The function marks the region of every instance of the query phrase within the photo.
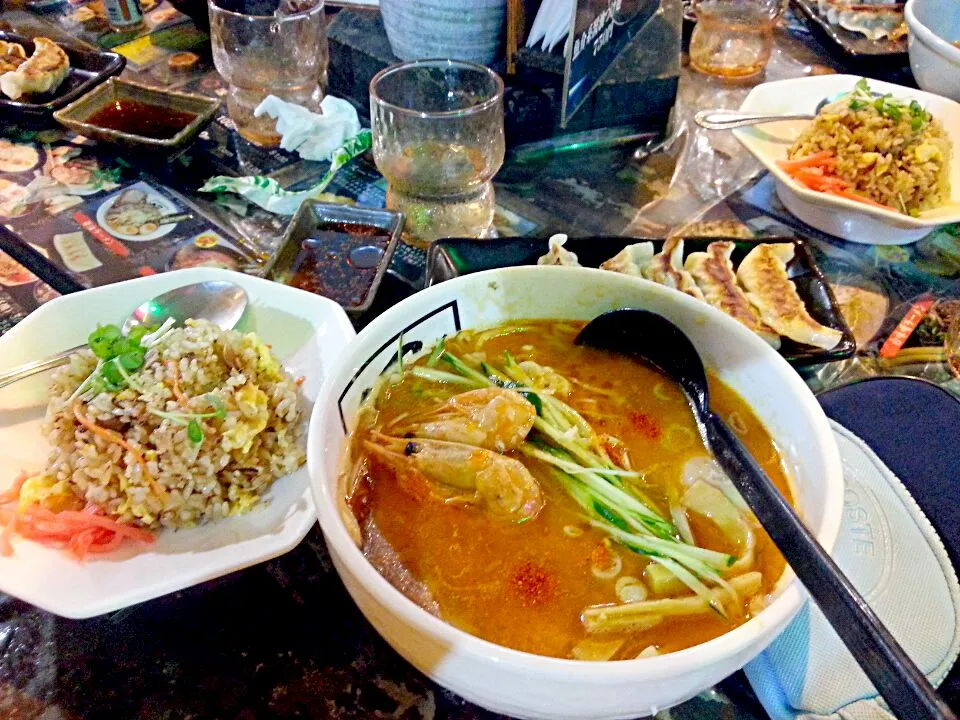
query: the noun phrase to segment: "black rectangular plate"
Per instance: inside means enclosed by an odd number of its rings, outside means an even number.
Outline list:
[[[844,337],[834,349],[826,350],[797,343],[782,337],[780,352],[791,365],[798,367],[846,359],[855,353],[856,345],[853,335],[843,318],[830,288],[804,241],[796,238],[776,237],[761,239],[766,243],[792,243],[796,252],[787,270],[810,314],[819,323],[842,332]],[[446,239],[433,243],[428,252],[426,276],[427,286],[470,273],[497,268],[534,264],[547,250],[547,240],[542,238],[521,237],[498,240]],[[649,240],[659,252],[663,239],[600,236],[570,238],[563,247],[575,253],[581,265],[595,268],[630,244]],[[732,241],[737,246],[731,259],[736,267],[757,242],[735,238],[713,237],[684,237],[684,253],[703,251],[713,241]]]
[[[849,58],[861,60],[891,60],[906,61],[908,51],[906,38],[891,40],[887,38],[872,40],[863,35],[832,24],[820,14],[815,0],[791,0],[792,5],[808,22],[816,34],[829,45],[839,50]]]
[[[70,69],[67,76],[57,89],[52,92],[15,101],[0,94],[0,118],[22,125],[29,123],[53,124],[53,112],[67,105],[110,77],[118,74],[123,70],[126,60],[123,56],[113,52],[83,48],[61,43],[70,60]],[[28,56],[32,55],[34,44],[31,37],[0,31],[0,40],[17,43],[23,46]]]

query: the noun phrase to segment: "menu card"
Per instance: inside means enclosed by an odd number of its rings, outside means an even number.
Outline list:
[[[528,48],[540,43],[543,50],[550,50],[565,37],[564,53],[566,58],[561,113],[561,125],[566,126],[567,121],[580,107],[616,58],[660,8],[661,0],[543,0],[526,42]]]

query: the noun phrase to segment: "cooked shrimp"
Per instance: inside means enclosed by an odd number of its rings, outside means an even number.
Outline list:
[[[531,519],[537,515],[544,503],[542,492],[536,480],[520,461],[485,449],[460,443],[429,439],[405,439],[375,433],[363,444],[374,456],[393,468],[401,485],[414,495],[444,502],[476,505],[492,515],[509,520],[519,522]]]
[[[517,448],[524,441],[531,429],[536,418],[536,410],[531,403],[515,391],[492,387],[465,392],[455,395],[438,407],[424,414],[407,418],[398,434],[411,434],[415,437],[461,443],[502,453]]]

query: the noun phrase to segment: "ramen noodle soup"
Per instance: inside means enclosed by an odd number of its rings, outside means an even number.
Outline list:
[[[763,608],[786,564],[701,441],[690,410],[678,387],[654,370],[627,358],[573,344],[582,323],[536,320],[458,333],[412,362],[395,363],[368,395],[352,434],[342,484],[344,519],[367,558],[387,580],[420,606],[462,630],[506,647],[541,655],[588,660],[620,660],[672,652],[710,640],[739,625]],[[745,402],[713,374],[709,376],[714,409],[727,420],[783,494],[790,496],[783,461],[771,437]]]

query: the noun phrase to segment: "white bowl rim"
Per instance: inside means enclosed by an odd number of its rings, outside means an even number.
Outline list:
[[[757,153],[751,145],[743,139],[749,128],[736,128],[732,132],[747,151],[781,182],[785,184],[796,194],[804,198],[809,202],[895,222],[899,226],[919,229],[940,227],[960,221],[960,205],[954,214],[935,218],[910,216],[891,209],[876,208],[867,204],[817,191],[802,186],[779,167],[775,159]],[[807,76],[766,82],[751,89],[741,104],[739,112],[749,112],[743,108],[760,87],[786,86],[804,83],[814,84],[823,82],[826,77],[831,83],[841,78],[852,81],[851,85],[866,76],[858,75],[837,74],[824,76]],[[960,103],[938,94],[870,78],[869,82],[874,86],[882,85],[887,91],[920,99],[928,99],[957,105],[960,112]],[[789,96],[789,91],[784,87],[783,94]],[[957,162],[955,157],[950,161]]]
[[[960,49],[954,46],[925,25],[916,16],[914,9],[917,0],[907,0],[904,10],[905,17],[909,30],[924,41],[927,46],[940,54],[946,59],[960,65]]]
[[[320,468],[325,408],[335,401],[336,389],[333,384],[337,371],[333,370],[327,377],[319,393],[308,431],[308,467],[321,529],[331,549],[356,575],[357,581],[393,614],[426,635],[438,639],[463,654],[497,664],[523,666],[525,672],[541,678],[561,679],[575,673],[579,681],[602,685],[612,685],[631,680],[652,680],[669,677],[691,670],[691,661],[698,667],[707,667],[721,661],[737,650],[749,647],[763,635],[765,626],[778,626],[787,622],[806,602],[806,592],[788,565],[777,584],[784,584],[779,594],[762,612],[745,623],[704,643],[660,656],[599,663],[539,655],[505,647],[466,632],[427,612],[397,589],[375,569],[352,540],[340,515],[337,499],[328,484],[319,480],[324,473]],[[447,281],[443,284],[498,278],[507,273],[575,273],[603,276],[611,282],[647,282],[652,293],[669,295],[670,300],[705,314],[710,321],[720,323],[726,332],[752,343],[773,362],[789,372],[783,377],[787,383],[803,389],[799,394],[797,410],[812,410],[815,434],[827,452],[826,462],[842,480],[827,497],[821,531],[815,534],[821,543],[832,549],[839,533],[843,501],[842,471],[838,449],[822,409],[800,377],[778,353],[742,324],[709,305],[675,290],[642,279],[592,268],[521,266],[483,271]],[[431,291],[430,287],[384,311],[357,335],[376,334],[403,324],[407,302]],[[350,357],[349,350],[337,362],[342,363]]]

